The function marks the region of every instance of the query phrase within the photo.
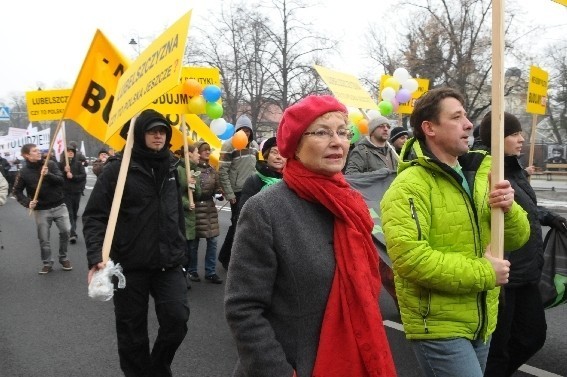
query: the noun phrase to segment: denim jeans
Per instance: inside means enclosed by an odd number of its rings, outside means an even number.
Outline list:
[[[483,377],[490,344],[490,340],[486,344],[481,340],[470,340],[463,338],[455,338],[451,339],[429,340],[414,340],[410,342],[414,352],[425,376],[430,377]]]
[[[210,276],[216,273],[216,263],[217,241],[217,237],[212,237],[210,238],[206,238],[207,246],[206,244],[205,267],[205,276]],[[199,238],[195,238],[197,239],[191,241],[191,245],[189,267],[188,272],[191,273],[197,272],[198,260],[198,256]]]
[[[50,227],[54,221],[59,231],[59,263],[68,260],[67,255],[67,251],[69,239],[70,225],[69,214],[65,204],[60,204],[62,205],[50,209],[33,211],[37,229],[41,252],[41,258],[44,265],[52,266],[54,262],[52,256],[50,240]]]

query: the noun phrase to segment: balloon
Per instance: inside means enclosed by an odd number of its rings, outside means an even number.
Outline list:
[[[206,102],[205,109],[206,114],[209,118],[214,119],[220,118],[223,114],[223,109],[221,105],[217,102]]]
[[[216,118],[218,119],[213,119],[210,124],[210,128],[213,133],[218,136],[224,134],[227,128],[227,122],[222,118]]]
[[[219,139],[223,140],[227,140],[231,138],[234,134],[234,125],[233,125],[230,123],[226,123],[226,129],[224,133],[220,135],[218,135]]]
[[[215,85],[208,85],[203,89],[202,94],[206,101],[211,102],[216,102],[220,99],[221,95],[221,91],[219,87]]]
[[[400,85],[400,82],[395,78],[391,77],[387,79],[386,78],[384,85],[385,88],[391,87],[395,92],[396,91],[399,89]]]
[[[351,132],[353,132],[353,136],[350,141],[351,145],[355,143],[360,139],[361,135],[360,131],[356,125],[352,124],[351,123],[350,128]]]
[[[393,109],[393,105],[390,101],[382,100],[378,105],[380,111],[382,115],[386,116],[392,113]]]
[[[361,134],[368,134],[368,123],[369,123],[367,119],[364,118],[360,120],[359,121],[357,124],[359,130]]]
[[[381,94],[381,97],[385,100],[390,101],[394,98],[395,98],[396,93],[394,89],[390,87],[386,87],[382,90]],[[382,112],[381,110],[382,114],[385,114]]]
[[[235,149],[238,150],[245,148],[248,143],[248,138],[246,134],[241,130],[237,131],[232,138],[232,144]]]
[[[198,95],[191,98],[188,102],[188,107],[189,113],[200,115],[198,114],[204,114],[206,111],[206,102],[204,98],[202,96]]]
[[[381,115],[380,111],[373,109],[372,109],[367,112],[368,119],[371,120],[380,116],[382,116]]]
[[[351,123],[356,124],[359,120],[363,118],[363,115],[359,112],[353,112],[348,114],[348,118]]]
[[[192,97],[197,96],[201,93],[203,89],[201,85],[197,80],[193,79],[187,79],[183,84],[183,92],[189,96]]]
[[[393,77],[398,80],[399,83],[402,83],[406,81],[411,77],[408,71],[404,68],[397,68],[394,72]]]
[[[400,103],[404,103],[408,102],[411,98],[411,94],[408,89],[403,88],[399,90],[395,97],[398,102]]]
[[[407,80],[402,84],[402,86],[403,88],[408,90],[410,93],[414,93],[418,88],[419,85],[416,79],[411,78]]]
[[[391,102],[393,107],[393,112],[397,112],[399,106],[399,102],[394,98]]]

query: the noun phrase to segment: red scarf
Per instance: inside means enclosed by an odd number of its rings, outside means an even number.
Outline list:
[[[371,237],[373,225],[368,209],[361,195],[350,187],[341,172],[329,177],[309,171],[298,161],[290,158],[284,170],[284,181],[300,197],[308,201],[322,204],[335,215],[334,226],[334,247],[336,267],[323,321],[315,364],[312,377],[337,377],[354,376],[361,377],[396,376],[394,362],[391,354],[378,304],[380,285],[380,278],[378,268],[378,254]]]

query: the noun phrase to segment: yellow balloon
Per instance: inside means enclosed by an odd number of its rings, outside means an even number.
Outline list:
[[[189,113],[194,114],[200,115],[201,114],[205,114],[206,110],[206,100],[200,95],[191,98],[188,102],[188,109]]]
[[[350,123],[357,124],[362,118],[363,120],[363,115],[359,112],[351,112],[353,113],[349,113],[348,118],[350,122]]]
[[[396,92],[399,90],[400,86],[400,82],[396,79],[392,77],[391,77],[385,80],[384,87],[389,87],[393,88]]]

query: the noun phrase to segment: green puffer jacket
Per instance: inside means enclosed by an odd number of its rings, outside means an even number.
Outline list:
[[[385,194],[381,202],[382,220],[388,253],[393,262],[396,290],[401,311],[402,320],[407,338],[416,340],[454,338],[479,339],[487,340],[494,330],[496,324],[499,288],[495,288],[495,274],[491,264],[483,255],[490,239],[490,209],[488,205],[489,184],[488,175],[491,165],[491,158],[483,151],[470,152],[460,157],[459,162],[471,190],[472,200],[461,185],[461,176],[450,167],[440,162],[424,148],[424,144],[413,138],[406,142],[402,151],[397,177]],[[520,247],[528,240],[530,229],[525,211],[515,202],[510,211],[505,214],[505,230],[504,234],[505,250],[514,250]]]

